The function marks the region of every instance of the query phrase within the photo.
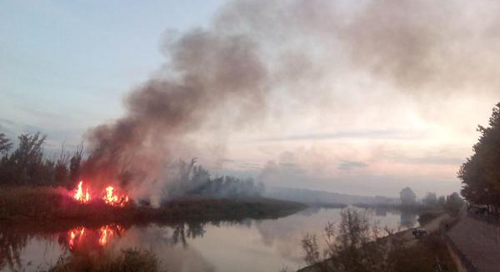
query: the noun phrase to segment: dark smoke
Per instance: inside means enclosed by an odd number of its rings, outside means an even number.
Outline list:
[[[445,93],[470,91],[467,87],[474,86],[476,91],[492,92],[498,85],[497,69],[499,36],[494,27],[499,25],[495,13],[500,5],[490,2],[483,5],[461,0],[429,1],[420,0],[344,1],[325,1],[311,0],[275,1],[240,0],[227,3],[219,12],[210,27],[190,31],[178,37],[169,37],[164,48],[167,58],[166,64],[154,77],[132,91],[125,101],[126,115],[115,122],[99,126],[89,132],[90,156],[85,166],[85,175],[98,182],[102,180],[118,180],[134,187],[164,182],[166,165],[176,159],[196,154],[196,135],[209,135],[209,141],[219,141],[223,153],[224,142],[233,130],[247,127],[257,121],[263,120],[275,105],[285,106],[292,100],[301,106],[312,105],[332,107],[327,101],[341,100],[345,93],[331,84],[332,80],[342,80],[342,76],[351,74],[368,75],[380,81],[392,83],[395,89],[415,93]],[[481,22],[473,12],[481,12]]]
[[[247,121],[265,111],[265,97],[267,90],[267,73],[266,68],[257,55],[257,45],[244,36],[232,35],[221,35],[215,32],[200,30],[194,30],[168,45],[171,61],[167,69],[132,92],[126,100],[127,115],[113,123],[99,126],[91,131],[88,137],[92,151],[86,166],[87,174],[94,178],[116,180],[124,168],[136,177],[139,172],[149,171],[148,175],[154,175],[157,167],[177,154],[171,154],[175,145],[182,141],[182,137],[190,133],[196,132],[230,107],[234,109],[231,120],[224,119],[233,125],[242,120]],[[216,120],[211,124],[217,124]]]

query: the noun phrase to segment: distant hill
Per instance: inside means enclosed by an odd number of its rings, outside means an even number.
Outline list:
[[[273,187],[271,188],[267,188],[265,195],[267,197],[283,200],[287,200],[316,205],[332,205],[343,204],[347,205],[358,204],[399,204],[399,199],[380,196],[364,196],[343,194],[332,192],[303,189],[280,187]]]

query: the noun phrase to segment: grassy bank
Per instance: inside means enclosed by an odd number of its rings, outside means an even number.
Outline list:
[[[110,206],[101,201],[94,201],[88,204],[81,204],[73,200],[65,189],[38,186],[36,187],[6,187],[0,188],[0,223],[5,224],[63,224],[68,223],[83,224],[128,223],[143,223],[169,221],[210,220],[218,220],[222,219],[235,220],[247,218],[275,218],[291,214],[305,208],[305,205],[292,202],[267,199],[263,198],[217,199],[212,198],[196,197],[175,200],[166,203],[158,208],[136,205],[131,203],[122,208]]]
[[[420,214],[418,220],[419,224],[422,226],[434,220],[446,212],[442,211],[428,211]]]
[[[421,272],[436,271],[438,266],[444,271],[453,272],[458,271],[456,266],[447,248],[445,240],[438,233],[434,233],[425,237],[410,245],[394,245],[398,248],[386,253],[388,256],[386,261],[387,263],[386,272],[405,272],[409,271],[416,272]],[[333,271],[333,259],[329,259],[317,264],[298,270],[298,272],[326,272]],[[348,267],[340,271],[351,272],[359,271]],[[357,254],[351,252],[350,254]]]
[[[305,254],[304,259],[309,266],[298,271],[301,272],[318,272],[336,271],[348,272],[371,271],[401,272],[406,271],[438,271],[434,269],[440,267],[442,271],[457,271],[448,250],[446,242],[437,231],[439,224],[446,216],[441,217],[426,225],[430,234],[419,239],[414,238],[410,230],[402,231],[395,233],[389,230],[384,235],[376,223],[372,223],[372,218],[370,214],[359,209],[347,208],[340,213],[340,221],[335,224],[331,223],[327,224],[321,236],[327,245],[323,248],[318,245],[316,235],[306,234],[302,240],[302,247]]]
[[[420,240],[412,246],[402,248],[401,250],[393,252],[392,256],[390,257],[394,263],[394,271],[410,271],[419,272],[436,271],[438,265],[442,271],[450,271],[448,272],[458,271],[450,254],[447,248],[446,243],[442,237],[437,233],[434,233]]]

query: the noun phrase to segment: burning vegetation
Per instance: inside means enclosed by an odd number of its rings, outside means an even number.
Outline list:
[[[99,195],[102,195],[101,199],[107,204],[111,206],[124,207],[129,201],[129,196],[126,194],[117,192],[114,187],[110,185],[105,188],[105,190]],[[74,200],[83,204],[89,204],[93,198],[91,195],[90,185],[87,184],[83,190],[84,186],[83,181],[80,181],[72,196]]]
[[[85,194],[85,196],[83,192],[83,181],[80,181],[73,197],[75,200],[84,204],[89,203],[91,199],[90,196],[88,187],[86,187]]]

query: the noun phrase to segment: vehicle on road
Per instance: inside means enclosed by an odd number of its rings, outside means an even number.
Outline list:
[[[420,238],[427,235],[428,233],[426,229],[424,228],[414,228],[412,231],[413,236],[418,239],[419,238]]]

